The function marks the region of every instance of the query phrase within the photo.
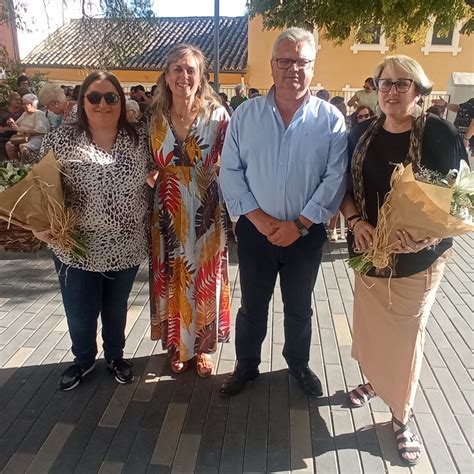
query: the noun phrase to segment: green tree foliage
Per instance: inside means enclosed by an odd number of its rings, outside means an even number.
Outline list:
[[[17,78],[25,73],[23,67],[19,61],[11,60],[4,46],[0,46],[0,62],[5,72],[5,78],[0,83],[0,108],[5,108],[8,104],[8,97],[9,93],[17,89]],[[33,90],[37,93],[45,83],[45,79],[43,75],[39,74],[28,76]]]
[[[349,37],[351,33],[355,33],[357,41],[366,42],[371,40],[371,34],[374,30],[374,25],[380,25],[386,36],[393,45],[400,43],[411,43],[422,38],[435,17],[438,25],[448,31],[458,20],[466,20],[462,32],[468,34],[474,30],[474,10],[472,1],[458,0],[251,0],[249,10],[251,17],[260,14],[263,18],[264,27],[268,29],[295,26],[303,27],[311,30],[316,27],[322,28],[327,39],[340,43]]]

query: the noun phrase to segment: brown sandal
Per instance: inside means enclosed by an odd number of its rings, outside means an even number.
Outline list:
[[[349,405],[353,408],[358,408],[363,406],[376,396],[376,395],[370,383],[361,384],[357,387],[349,392],[347,394]],[[356,400],[359,403],[355,403]]]
[[[197,355],[196,362],[196,371],[198,376],[202,378],[207,378],[211,376],[214,368],[214,365],[211,357],[209,354],[201,353]]]
[[[176,352],[172,354],[170,361],[170,365],[171,369],[173,372],[178,374],[183,372],[187,370],[189,364],[188,361],[181,361],[179,357],[179,352]]]
[[[398,453],[401,461],[409,467],[414,466],[420,461],[421,453],[421,443],[419,437],[415,434],[413,434],[412,429],[408,425],[408,421],[405,425],[392,416],[392,424],[398,428],[395,432]],[[414,453],[415,457],[411,459],[404,456],[408,453]]]

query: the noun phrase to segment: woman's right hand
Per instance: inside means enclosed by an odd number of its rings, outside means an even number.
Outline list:
[[[32,232],[37,239],[41,241],[45,242],[48,244],[53,244],[57,241],[56,240],[53,236],[50,230],[48,229],[49,230],[39,231],[35,231],[33,230]]]
[[[361,219],[356,222],[353,226],[352,230],[354,237],[354,252],[364,252],[370,249],[373,244],[374,228],[370,223],[366,221]]]

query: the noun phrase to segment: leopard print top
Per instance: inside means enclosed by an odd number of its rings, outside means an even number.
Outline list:
[[[85,133],[78,133],[76,127],[64,125],[45,137],[40,154],[43,156],[52,148],[57,160],[61,163],[64,174],[62,179],[65,196],[65,205],[75,210],[79,216],[76,228],[87,247],[87,256],[78,262],[70,253],[52,246],[52,251],[64,264],[87,271],[101,272],[122,270],[137,265],[146,258],[148,253],[147,208],[147,191],[146,178],[151,157],[147,132],[145,125],[138,125],[139,139],[137,147],[125,132],[120,132],[110,154],[92,143]]]

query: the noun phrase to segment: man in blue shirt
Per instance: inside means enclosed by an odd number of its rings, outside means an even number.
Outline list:
[[[235,339],[237,360],[237,368],[219,389],[223,395],[238,394],[248,381],[258,376],[262,342],[266,336],[268,308],[277,278],[279,274],[284,310],[285,343],[283,353],[290,371],[308,395],[322,396],[321,382],[308,366],[311,339],[312,293],[322,256],[322,248],[326,238],[324,223],[336,213],[344,195],[347,160],[347,142],[344,118],[335,107],[311,95],[309,89],[312,78],[315,53],[315,42],[312,34],[299,28],[291,28],[280,35],[274,44],[271,63],[274,85],[266,97],[257,97],[241,105],[234,113],[227,132],[221,162],[220,183],[231,216],[240,216],[236,228],[242,297],[241,306],[237,314]]]

